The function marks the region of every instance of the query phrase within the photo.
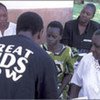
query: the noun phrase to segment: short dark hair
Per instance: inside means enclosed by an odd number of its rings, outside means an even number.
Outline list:
[[[4,7],[6,10],[7,12],[7,8],[4,4],[0,3],[0,7]]]
[[[52,21],[48,24],[47,28],[52,27],[59,28],[60,30],[60,35],[64,34],[63,33],[63,28],[62,24],[58,21]]]
[[[94,35],[100,35],[100,29],[97,29],[94,33]]]
[[[93,13],[93,17],[95,15],[96,11],[96,6],[92,3],[87,3],[84,7],[88,6],[92,8],[94,12]]]
[[[17,22],[17,27],[16,31],[17,35],[20,31],[31,31],[33,36],[35,33],[36,35],[36,33],[41,31],[43,28],[43,21],[41,17],[39,17],[41,16],[34,12],[25,12],[19,16]]]

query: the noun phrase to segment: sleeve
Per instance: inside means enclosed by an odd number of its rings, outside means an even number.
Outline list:
[[[66,45],[69,45],[70,37],[70,31],[69,27],[70,29],[69,24],[70,23],[66,22],[64,28],[63,35],[61,40],[61,44],[62,43]]]
[[[42,74],[38,76],[40,77],[38,78],[42,77],[41,78],[38,83],[38,98],[45,99],[57,99],[58,98],[58,94],[57,83],[58,82],[57,79],[57,71],[56,66],[53,60],[49,57],[44,57],[46,58],[42,60],[42,66],[41,67],[45,68],[42,70]]]
[[[84,61],[84,59],[82,59],[79,64],[76,71],[74,71],[73,78],[72,76],[71,83],[73,83],[81,87],[83,83],[82,84],[82,79],[83,75],[85,72],[84,68],[86,67]]]
[[[74,70],[73,65],[74,65],[74,61],[71,56],[72,51],[70,47],[69,49],[69,54],[68,61],[67,59],[69,73],[71,73],[72,74]]]
[[[45,76],[45,89],[46,93],[44,95],[47,97],[45,98],[56,99],[58,98],[57,83],[57,71],[56,66],[54,62],[54,61],[49,60],[48,65],[47,63],[48,67],[46,67]]]

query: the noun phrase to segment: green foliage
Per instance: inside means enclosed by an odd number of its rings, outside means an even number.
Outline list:
[[[84,1],[89,2],[100,3],[100,0],[86,0]]]
[[[80,13],[80,12],[82,9],[84,5],[84,4],[74,4],[73,13],[73,19],[77,18]],[[94,3],[96,6],[96,13],[93,19],[94,20],[100,23],[100,4],[98,3]],[[85,5],[87,3],[89,2],[85,2]]]

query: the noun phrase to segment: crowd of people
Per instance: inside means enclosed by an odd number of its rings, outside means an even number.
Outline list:
[[[18,18],[16,24],[8,21],[8,10],[4,4],[0,3],[0,99],[68,99],[84,97],[87,99],[100,99],[100,76],[99,78],[100,72],[100,24],[97,22],[92,20],[96,12],[96,7],[93,3],[89,3],[84,6],[79,15],[77,19],[72,20],[65,22],[64,29],[61,22],[54,20],[49,23],[46,28],[46,43],[41,44],[41,40],[43,33],[44,23],[40,15],[34,12],[30,12],[30,11],[22,13]]]

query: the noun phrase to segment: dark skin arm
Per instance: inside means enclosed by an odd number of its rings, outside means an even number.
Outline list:
[[[72,99],[73,98],[77,98],[80,90],[82,88],[74,84],[70,84],[70,85],[69,98]]]
[[[65,74],[64,78],[63,78],[61,87],[60,88],[59,96],[60,96],[66,86],[67,85],[68,85],[72,77],[72,74]]]

